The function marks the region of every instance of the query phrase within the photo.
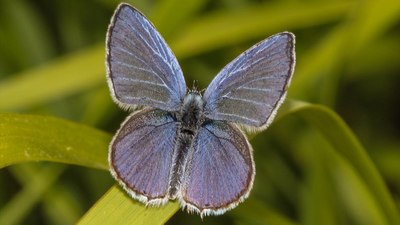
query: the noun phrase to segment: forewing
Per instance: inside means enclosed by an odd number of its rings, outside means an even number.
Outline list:
[[[181,202],[186,205],[189,211],[196,211],[202,215],[215,214],[220,214],[234,207],[247,197],[252,187],[255,171],[251,148],[244,135],[236,126],[223,121],[215,121],[204,124],[198,131],[193,143],[185,170],[185,174],[181,189]]]
[[[216,120],[224,120],[242,124],[255,128],[265,127],[273,118],[277,109],[285,97],[286,89],[290,82],[295,64],[294,35],[288,32],[283,32],[268,38],[255,45],[240,55],[225,67],[221,71],[214,79],[206,90],[203,98],[205,102],[204,111],[206,117]]]
[[[144,203],[157,204],[165,203],[168,199],[167,194],[169,174],[172,164],[172,158],[177,130],[177,125],[174,119],[167,112],[155,109],[144,109],[131,115],[121,126],[110,145],[109,154],[109,162],[112,173],[114,177],[126,190],[132,197]]]
[[[129,5],[124,3],[119,5],[115,12],[108,30],[106,43],[107,53],[107,74],[109,86],[114,100],[123,107],[133,107],[136,105],[142,105],[149,106],[170,111],[176,110],[180,105],[181,101],[186,93],[186,86],[182,72],[176,58],[166,43],[151,23],[138,11]]]

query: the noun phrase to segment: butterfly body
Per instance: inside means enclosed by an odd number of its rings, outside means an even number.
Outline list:
[[[292,76],[295,62],[294,43],[294,35],[288,32],[279,33],[258,43],[240,55],[230,63],[215,77],[202,96],[198,91],[187,90],[183,74],[174,55],[161,36],[143,14],[129,5],[121,3],[115,12],[108,30],[106,45],[107,52],[106,56],[107,78],[112,97],[116,103],[124,108],[135,108],[142,105],[142,110],[134,111],[121,125],[110,144],[109,151],[109,162],[111,174],[133,198],[148,205],[161,205],[176,198],[188,211],[206,215],[217,215],[231,209],[248,197],[253,185],[255,172],[252,149],[242,130],[263,130],[270,124],[286,95],[286,91]]]
[[[178,127],[177,141],[175,143],[173,165],[170,175],[170,179],[168,195],[169,199],[175,199],[180,187],[186,164],[188,154],[193,141],[193,139],[204,120],[203,111],[203,102],[201,96],[198,92],[194,91],[189,91],[183,100],[182,106],[180,110],[175,113],[175,117],[179,126]]]

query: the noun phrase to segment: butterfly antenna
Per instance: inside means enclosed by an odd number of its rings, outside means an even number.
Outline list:
[[[197,80],[193,80],[192,89],[192,91],[197,92],[197,85],[196,84]]]

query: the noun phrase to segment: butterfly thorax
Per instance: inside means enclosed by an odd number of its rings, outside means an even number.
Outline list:
[[[182,106],[179,117],[181,124],[181,132],[186,132],[190,134],[195,134],[197,130],[199,125],[202,123],[203,119],[203,102],[202,97],[199,92],[193,91],[189,91],[185,97]]]

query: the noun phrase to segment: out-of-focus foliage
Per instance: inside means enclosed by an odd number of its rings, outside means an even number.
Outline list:
[[[130,199],[115,184],[107,170],[107,147],[111,137],[127,113],[119,109],[111,100],[105,79],[104,46],[105,35],[110,18],[119,1],[111,0],[36,0],[2,0],[0,4],[0,168],[0,224],[138,224],[204,224],[272,224],[276,225],[399,224],[400,162],[400,76],[400,0],[373,1],[357,0],[310,1],[224,0],[219,1],[203,0],[184,1],[172,0],[129,2],[147,15],[167,41],[176,55],[183,69],[188,87],[196,80],[200,89],[204,88],[224,65],[253,44],[275,33],[287,30],[296,34],[297,64],[287,101],[279,113],[277,119],[267,131],[251,136],[257,172],[254,188],[249,198],[235,209],[222,216],[201,218],[180,211],[177,202],[172,202],[164,207],[147,209],[142,205]]]

